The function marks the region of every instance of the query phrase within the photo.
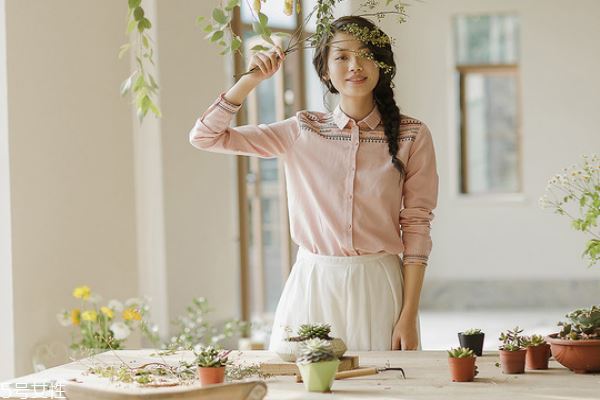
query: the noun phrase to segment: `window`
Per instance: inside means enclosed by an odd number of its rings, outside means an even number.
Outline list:
[[[282,162],[277,159],[264,159],[240,156],[238,160],[238,174],[240,233],[242,300],[242,318],[247,319],[268,317],[274,312],[285,282],[293,264],[297,248],[290,238],[284,175]],[[311,55],[301,51],[288,54],[282,69],[271,78],[261,83],[248,97],[238,116],[237,124],[248,124],[269,123],[293,116],[298,109],[311,108],[313,104],[306,104],[305,81],[317,79],[311,63]],[[252,53],[249,49],[258,44],[264,44],[259,36],[254,36],[251,26],[253,19],[248,3],[242,0],[241,10],[235,21],[239,33],[244,39],[244,58],[236,56],[236,72],[241,73],[245,70]],[[263,4],[262,12],[269,17],[269,24],[273,32],[293,33],[303,20],[303,13],[287,16],[283,14],[282,3],[272,1]],[[288,38],[272,36],[282,48],[286,48]],[[304,2],[302,9],[311,9],[315,5],[313,0]],[[320,100],[320,87],[313,85],[309,89],[309,94],[318,91]]]
[[[513,15],[494,15],[490,16],[456,16],[454,22],[456,70],[458,78],[460,145],[460,193],[473,194],[519,193],[522,189],[520,167],[521,163],[520,152],[519,72],[518,68],[519,22],[518,17]]]

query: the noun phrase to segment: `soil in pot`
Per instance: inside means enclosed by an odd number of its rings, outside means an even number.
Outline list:
[[[542,344],[537,346],[531,346],[527,347],[526,360],[526,368],[528,369],[535,370],[548,369],[548,362],[551,355],[550,344]]]
[[[522,350],[513,351],[499,350],[502,372],[506,374],[517,374],[524,373],[525,367],[526,349],[520,349]]]
[[[198,367],[198,375],[202,386],[213,384],[218,384],[224,382],[225,374],[225,367]]]
[[[461,347],[465,347],[470,349],[478,356],[482,356],[482,352],[484,340],[484,333],[480,333],[471,335],[466,335],[459,331],[458,336]]]
[[[475,374],[475,357],[471,357],[457,358],[449,357],[448,359],[451,377],[452,382],[468,382],[473,381]]]

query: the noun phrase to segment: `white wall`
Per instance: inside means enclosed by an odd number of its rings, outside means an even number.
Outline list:
[[[431,0],[426,2],[415,2],[408,8],[409,20],[404,24],[384,24],[384,30],[398,39],[395,52],[398,69],[396,84],[397,100],[403,112],[426,121],[431,129],[436,147],[440,182],[439,206],[436,211],[432,234],[434,245],[428,269],[428,280],[451,281],[455,280],[558,279],[600,279],[599,268],[589,269],[580,256],[587,238],[570,228],[570,220],[538,208],[538,198],[543,194],[548,179],[563,168],[580,160],[580,155],[600,150],[600,115],[597,111],[600,99],[600,2],[592,0],[579,0],[567,3],[557,0]],[[522,112],[523,197],[515,199],[505,198],[462,198],[458,196],[457,122],[455,113],[456,101],[451,17],[457,14],[501,13],[515,12],[520,16],[521,32],[521,57],[520,64]]]

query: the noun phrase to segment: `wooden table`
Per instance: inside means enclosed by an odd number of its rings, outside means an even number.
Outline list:
[[[388,371],[376,375],[335,381],[331,393],[307,393],[302,384],[295,383],[294,377],[284,376],[270,378],[266,381],[268,389],[265,399],[354,399],[358,398],[373,399],[495,399],[600,400],[600,374],[575,374],[551,360],[549,370],[531,371],[518,375],[504,375],[495,364],[500,361],[496,352],[488,352],[477,359],[479,374],[473,383],[454,383],[450,381],[446,351],[420,351],[416,352],[358,352],[361,366],[383,366],[388,362],[393,367],[402,367],[407,375],[403,380],[399,371]],[[91,386],[108,387],[107,379],[81,375],[90,360],[81,360],[0,384],[0,398],[21,398],[24,392],[12,397],[7,396],[7,383],[26,382],[32,384],[55,379],[59,382],[76,378]],[[116,354],[106,353],[96,356],[99,362],[114,363],[119,358],[134,365],[157,360],[147,356],[155,350],[120,350]],[[263,361],[274,358],[274,354],[264,351],[246,351],[239,358],[250,362]],[[178,360],[190,360],[192,355],[186,352],[167,357],[167,361],[177,364]],[[140,395],[156,392],[153,388],[136,389],[136,393]]]

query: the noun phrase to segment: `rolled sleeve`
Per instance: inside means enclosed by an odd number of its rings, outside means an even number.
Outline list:
[[[439,178],[437,173],[435,152],[431,133],[426,125],[422,124],[409,153],[406,169],[406,174],[403,186],[403,207],[400,213],[400,225],[404,249],[402,261],[406,264],[427,264],[432,247],[432,242],[430,233],[431,227],[431,222],[434,218],[433,211],[437,205]]]
[[[212,152],[237,155],[256,156],[263,158],[273,158],[284,154],[291,148],[299,133],[297,121],[295,116],[272,124],[246,125],[235,127],[230,127],[233,117],[242,106],[229,102],[222,92],[197,121],[189,134],[190,143],[196,148]]]

